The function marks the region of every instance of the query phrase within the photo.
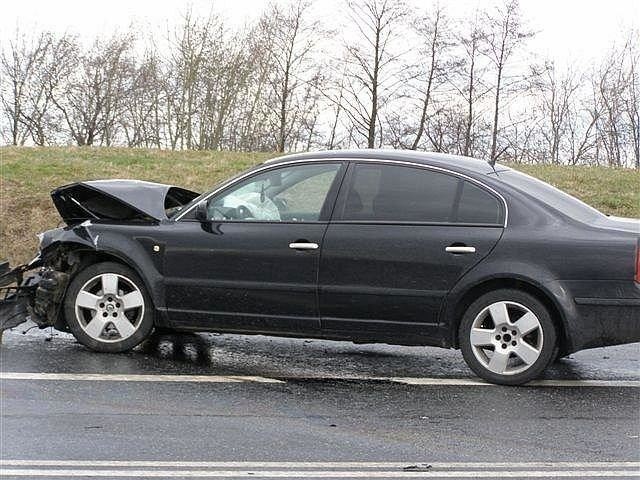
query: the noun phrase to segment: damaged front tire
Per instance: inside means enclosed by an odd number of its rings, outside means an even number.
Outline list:
[[[64,303],[64,312],[69,329],[79,342],[93,350],[101,352],[121,352],[129,350],[141,343],[153,331],[154,315],[152,303],[142,280],[133,270],[121,264],[112,262],[104,262],[92,265],[79,272],[72,280],[68,288]]]

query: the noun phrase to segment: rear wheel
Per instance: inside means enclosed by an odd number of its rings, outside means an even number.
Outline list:
[[[537,378],[554,359],[557,353],[557,335],[555,326],[547,309],[537,298],[518,290],[505,289],[488,293],[477,299],[466,311],[459,328],[459,340],[464,359],[472,370],[479,376],[492,383],[508,385],[519,385]]]
[[[65,315],[69,328],[78,341],[91,349],[102,352],[121,352],[131,349],[143,341],[150,333],[153,328],[153,310],[152,303],[142,281],[136,273],[126,266],[111,262],[105,262],[90,266],[78,273],[70,283],[64,302]]]

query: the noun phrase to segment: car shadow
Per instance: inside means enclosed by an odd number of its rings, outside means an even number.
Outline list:
[[[202,366],[212,364],[212,358],[210,352],[212,345],[207,342],[205,337],[197,334],[176,332],[168,333],[155,333],[142,343],[138,350],[144,354],[154,356],[160,359],[163,359],[187,363]]]
[[[91,351],[80,344],[69,334],[31,328],[7,330],[0,352],[0,363],[3,370],[21,371],[94,373],[107,372],[123,373],[221,375],[241,375],[283,378],[320,378],[421,377],[476,378],[464,362],[459,351],[430,347],[408,347],[379,344],[356,344],[348,342],[273,337],[257,335],[241,335],[206,333],[185,333],[170,331],[158,331],[132,351],[116,354],[101,354]],[[640,343],[577,352],[550,365],[542,377],[549,379],[618,379],[639,380]]]
[[[359,344],[318,340],[270,337],[258,335],[229,335],[162,331],[155,333],[135,350],[140,354],[161,361],[170,361],[181,365],[187,369],[191,366],[214,371],[218,374],[313,378],[322,377],[379,377],[406,376],[423,377],[427,376],[468,377],[471,373],[458,352],[426,347],[408,347],[377,344]]]

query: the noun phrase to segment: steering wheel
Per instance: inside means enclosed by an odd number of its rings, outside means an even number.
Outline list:
[[[254,218],[254,216],[249,208],[243,205],[239,205],[235,210],[236,210],[236,218],[239,219],[243,219]]]

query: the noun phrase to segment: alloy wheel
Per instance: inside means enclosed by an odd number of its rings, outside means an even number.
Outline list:
[[[81,327],[91,338],[101,342],[117,342],[131,337],[140,327],[144,314],[145,304],[143,295],[139,287],[130,279],[122,275],[114,273],[103,273],[93,277],[82,286],[75,299],[75,313]]]
[[[509,301],[501,301],[492,304],[483,309],[474,319],[470,332],[470,344],[474,355],[484,368],[496,374],[503,375],[513,375],[523,372],[535,364],[541,354],[544,340],[542,326],[537,316],[527,307],[518,303]]]

